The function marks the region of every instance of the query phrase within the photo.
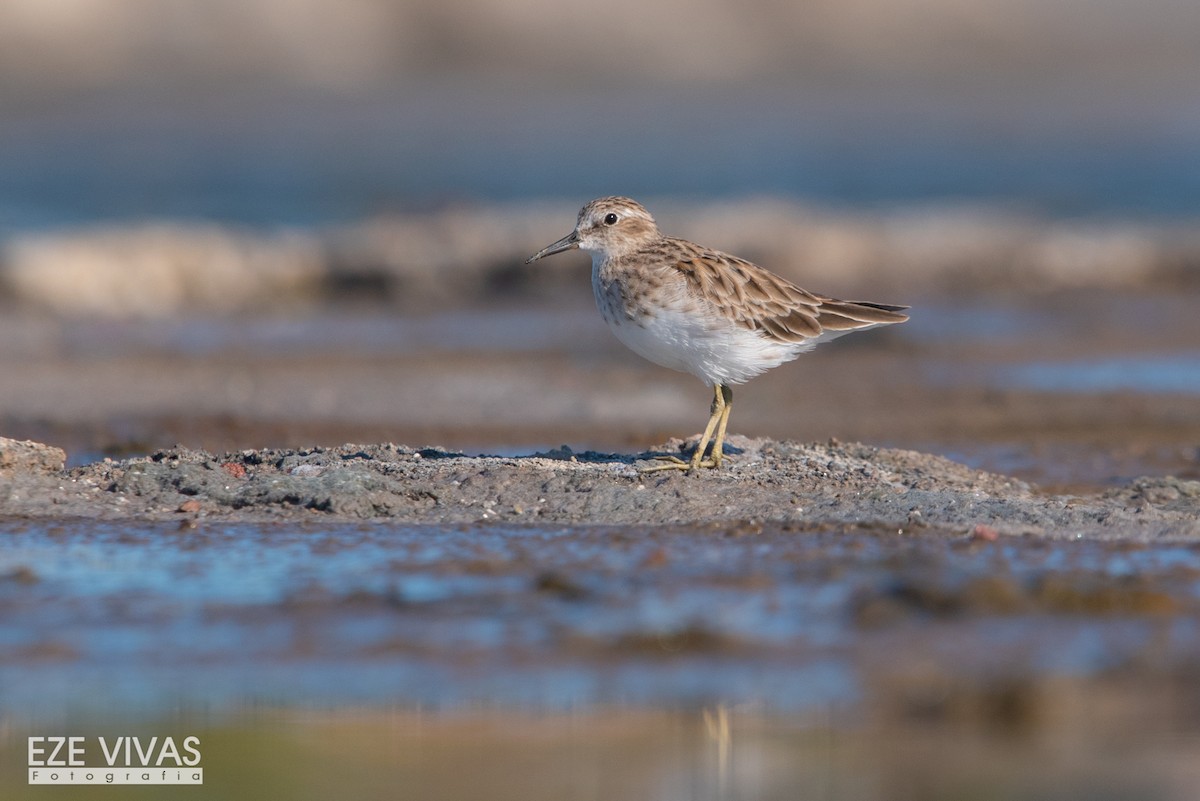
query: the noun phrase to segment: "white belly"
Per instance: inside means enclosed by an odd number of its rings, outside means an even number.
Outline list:
[[[740,384],[765,371],[792,359],[811,348],[812,344],[788,344],[773,342],[756,332],[713,315],[695,311],[687,312],[675,309],[663,308],[633,320],[620,316],[605,315],[611,329],[618,339],[636,353],[659,365],[695,375],[710,386],[721,384]]]

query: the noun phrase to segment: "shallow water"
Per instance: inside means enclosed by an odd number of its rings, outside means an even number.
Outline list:
[[[1180,353],[1141,355],[1134,357],[1099,359],[1091,358],[1061,363],[1038,361],[1004,370],[999,380],[1038,390],[1048,391],[1107,392],[1122,390],[1143,392],[1200,394],[1200,352],[1191,351]]]
[[[755,527],[650,529],[595,527],[555,529],[220,525],[176,526],[66,522],[54,525],[5,523],[0,555],[0,640],[8,657],[0,668],[0,705],[13,717],[50,721],[191,708],[232,711],[257,703],[309,706],[401,704],[442,708],[477,702],[546,710],[629,703],[671,707],[708,703],[768,703],[773,710],[798,712],[829,703],[855,705],[872,692],[885,659],[900,665],[919,653],[890,653],[900,632],[911,632],[914,647],[940,652],[944,671],[987,669],[994,674],[1035,678],[1061,672],[1086,676],[1157,653],[1164,667],[1200,658],[1200,548],[1018,540],[985,543],[876,531],[813,531]]]
[[[865,529],[815,530],[755,526],[518,528],[486,527],[151,525],[68,521],[49,525],[8,521],[0,528],[0,789],[7,798],[76,797],[80,789],[26,787],[26,737],[45,734],[201,737],[205,783],[197,798],[389,796],[405,791],[440,798],[792,798],[800,787],[827,799],[956,797],[1186,799],[1195,785],[1195,753],[1200,752],[1200,547],[1024,539],[969,539]],[[168,787],[138,791],[147,797],[178,797]],[[116,789],[90,788],[99,798],[123,797]]]

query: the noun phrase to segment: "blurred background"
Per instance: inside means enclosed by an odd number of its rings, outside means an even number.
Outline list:
[[[586,258],[573,253],[526,267],[524,257],[571,229],[577,209],[592,196],[627,193],[647,203],[666,231],[743,255],[822,293],[915,305],[911,324],[822,351],[748,386],[733,426],[744,433],[799,438],[847,437],[931,449],[1051,483],[1106,482],[1141,471],[1194,469],[1192,400],[1200,385],[1194,305],[1200,237],[1200,6],[1180,0],[975,3],[955,0],[653,3],[454,2],[367,0],[7,0],[0,11],[0,423],[8,433],[67,446],[73,463],[178,443],[216,448],[337,443],[349,438],[518,451],[557,444],[625,450],[694,431],[708,401],[699,385],[622,352],[590,309]]]
[[[1194,0],[606,0],[0,0],[0,435],[61,445],[71,466],[180,444],[214,451],[383,441],[517,455],[558,446],[628,452],[699,432],[711,396],[694,378],[648,364],[616,343],[593,308],[587,257],[574,252],[526,266],[525,257],[570,231],[579,208],[595,195],[628,194],[647,204],[666,232],[745,256],[819,293],[914,307],[908,324],[840,340],[740,387],[730,433],[814,441],[836,438],[931,451],[1063,492],[1098,492],[1146,474],[1200,478],[1200,7]],[[56,723],[38,734],[129,733],[113,721],[159,716],[145,736],[203,732],[211,794],[258,798],[266,781],[297,797],[390,797],[416,786],[428,797],[796,798],[798,786],[821,798],[1195,798],[1196,780],[1195,550],[1019,539],[987,543],[838,530],[782,532],[778,540],[819,550],[777,560],[754,528],[671,532],[378,526],[245,526],[224,518],[181,528],[55,521],[6,523],[0,750],[25,758],[21,713]],[[858,587],[906,612],[870,636],[854,613]],[[703,687],[723,684],[759,702],[699,709]],[[525,689],[565,713],[548,720],[512,714]],[[1006,588],[1028,580],[1050,603],[1014,608]],[[782,650],[728,652],[707,627]],[[812,697],[810,716],[774,709],[780,689]],[[674,620],[698,642],[669,655]],[[579,650],[597,631],[611,633],[611,650]],[[13,768],[5,797],[34,797]],[[612,699],[612,720],[585,703]]]
[[[549,196],[574,200],[619,188],[631,195],[732,196],[769,193],[841,208],[885,208],[899,203],[985,201],[1057,216],[1188,217],[1200,212],[1200,174],[1194,146],[1200,132],[1200,9],[1182,0],[1017,2],[1002,5],[948,0],[658,3],[618,0],[599,10],[592,3],[273,0],[8,0],[0,11],[0,96],[4,105],[1,220],[6,230],[147,217],[186,217],[255,225],[309,225],[351,221],[373,213]]]

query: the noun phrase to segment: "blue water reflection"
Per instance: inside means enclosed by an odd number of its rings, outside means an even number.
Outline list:
[[[1148,393],[1177,393],[1200,394],[1200,353],[1185,352],[1173,354],[1155,354],[1103,359],[1090,359],[1059,363],[1038,361],[1001,368],[998,377],[1003,383],[1042,391],[1095,393],[1121,390]]]
[[[943,660],[975,671],[986,654],[989,668],[1093,674],[1158,646],[1166,608],[1183,612],[1200,604],[1200,549],[1183,543],[1157,546],[1016,539],[980,547],[880,533],[767,530],[752,536],[728,536],[719,530],[608,528],[537,528],[203,524],[181,530],[172,524],[77,522],[5,525],[0,544],[0,705],[10,713],[39,719],[83,710],[154,714],[179,705],[224,708],[259,702],[316,704],[395,703],[457,705],[475,700],[556,708],[587,703],[682,704],[769,699],[774,708],[795,709],[858,699],[860,670],[880,670],[902,631]],[[1200,657],[1200,630],[1174,627],[1169,652]],[[1024,606],[992,606],[985,595],[997,580],[1028,596]],[[862,617],[864,598],[901,616],[896,624],[878,628],[879,617]],[[946,605],[942,599],[984,597],[981,607]]]
[[[769,193],[851,208],[931,202],[988,201],[1022,206],[1055,215],[1186,216],[1200,213],[1200,152],[1187,109],[1165,111],[1178,124],[1112,134],[1081,122],[1052,124],[1018,105],[1005,117],[1006,135],[996,136],[989,111],[956,106],[934,95],[882,101],[878,96],[765,88],[532,91],[519,87],[435,86],[346,97],[296,95],[179,104],[118,97],[62,112],[0,120],[0,233],[24,228],[146,217],[200,218],[252,225],[317,225],[355,219],[382,211],[467,199],[499,200],[548,196],[581,199],[604,194],[722,196]],[[612,130],[636,130],[614,154]]]

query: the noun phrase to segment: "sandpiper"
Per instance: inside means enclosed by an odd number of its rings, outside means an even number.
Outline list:
[[[592,200],[580,210],[574,231],[530,257],[526,263],[567,250],[580,248],[592,256],[592,283],[598,309],[617,338],[635,352],[656,364],[695,375],[714,389],[710,417],[690,462],[671,456],[659,457],[667,463],[645,468],[643,472],[668,469],[690,470],[719,467],[723,457],[723,444],[732,403],[731,385],[742,383],[829,340],[848,333],[906,321],[905,306],[839,300],[811,293],[748,261],[685,240],[663,236],[650,212],[631,198],[613,196]]]

